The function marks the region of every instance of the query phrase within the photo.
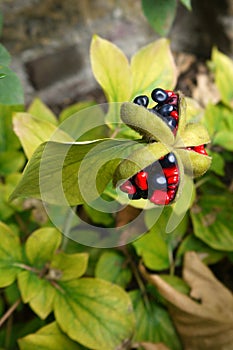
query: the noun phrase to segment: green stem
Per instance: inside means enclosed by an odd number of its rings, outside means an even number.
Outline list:
[[[144,300],[145,305],[148,309],[148,310],[150,309],[150,305],[147,293],[145,286],[138,269],[136,265],[128,251],[126,247],[127,246],[123,246],[118,248],[124,253],[128,260],[133,274],[136,280],[142,295]]]
[[[66,248],[69,240],[69,238],[68,238],[72,225],[73,216],[74,214],[72,210],[69,210],[66,216],[66,217],[62,231],[63,233],[63,238],[61,246],[61,248],[64,252]]]

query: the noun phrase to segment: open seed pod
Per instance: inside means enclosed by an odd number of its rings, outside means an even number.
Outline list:
[[[184,173],[192,177],[202,176],[208,169],[211,163],[211,159],[205,151],[204,146],[210,142],[209,136],[203,125],[199,123],[190,123],[186,124],[186,107],[185,100],[181,94],[171,92],[176,98],[177,103],[174,108],[175,114],[167,115],[158,113],[162,110],[169,109],[169,99],[165,107],[160,103],[151,109],[132,103],[123,103],[121,110],[121,118],[127,125],[141,134],[146,146],[139,151],[132,153],[128,158],[123,160],[118,166],[114,174],[113,183],[115,187],[120,182],[126,181],[121,188],[125,192],[133,199],[148,199],[156,204],[171,204],[177,199],[182,190]],[[153,192],[149,188],[149,183],[152,176],[155,178]],[[176,116],[176,127],[166,122]],[[155,164],[159,165],[162,170],[156,173]],[[174,106],[174,101],[170,104]],[[174,161],[170,161],[173,156]],[[160,196],[165,198],[163,201]]]

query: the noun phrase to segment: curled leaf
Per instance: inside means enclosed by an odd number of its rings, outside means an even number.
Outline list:
[[[202,176],[209,168],[211,163],[211,157],[198,153],[192,150],[181,149],[177,149],[176,151],[182,161],[183,164],[185,169],[185,172],[196,177]]]
[[[180,140],[176,143],[176,147],[180,146],[182,147],[186,147],[197,146],[209,143],[210,142],[210,138],[208,133],[206,129],[202,124],[198,123],[190,123],[185,126],[185,129],[181,132],[180,136]]]
[[[154,140],[159,141],[168,145],[172,145],[174,142],[174,135],[170,129],[159,116],[149,111],[145,108],[141,106],[137,105],[133,103],[126,103],[128,102],[122,104],[121,111],[121,118],[125,124],[126,124],[131,128],[138,132],[147,140]]]

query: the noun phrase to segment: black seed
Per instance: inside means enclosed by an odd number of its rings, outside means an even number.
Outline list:
[[[165,104],[161,106],[158,109],[156,108],[158,111],[158,113],[165,117],[168,117],[173,110],[175,110],[175,107],[173,105],[167,104]]]
[[[135,98],[133,101],[133,103],[146,107],[148,106],[149,102],[149,98],[145,95],[141,95],[136,97]]]
[[[129,199],[136,200],[143,198],[143,199],[147,199],[148,197],[148,191],[146,190],[142,190],[138,189],[136,193],[132,195],[128,195]]]
[[[172,153],[170,153],[163,157],[165,158],[160,159],[160,161],[159,161],[162,167],[165,168],[173,167],[173,166],[177,165],[176,157],[175,157],[174,153],[170,152]]]
[[[177,124],[177,122],[174,118],[170,117],[166,117],[166,122],[169,127],[170,127],[172,131],[176,128]]]
[[[160,88],[157,88],[152,91],[151,96],[154,101],[158,103],[162,103],[166,101],[168,97],[168,95],[165,90],[164,90]]]
[[[152,173],[154,174],[150,174],[148,181],[149,190],[153,192],[154,190],[159,189],[164,189],[164,191],[167,187],[167,183],[166,178],[163,174],[159,173]]]

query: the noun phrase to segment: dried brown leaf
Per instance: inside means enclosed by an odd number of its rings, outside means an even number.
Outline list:
[[[191,287],[190,297],[177,291],[163,280],[157,275],[150,275],[142,265],[141,270],[145,278],[151,283],[155,285],[163,297],[167,299],[169,307],[169,311],[173,319],[175,325],[183,343],[185,350],[198,350],[202,349],[221,350],[231,350],[233,346],[233,297],[230,291],[222,284],[218,281],[208,267],[202,263],[197,254],[193,252],[187,252],[184,259],[183,278]]]

